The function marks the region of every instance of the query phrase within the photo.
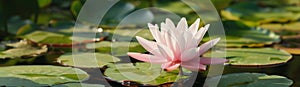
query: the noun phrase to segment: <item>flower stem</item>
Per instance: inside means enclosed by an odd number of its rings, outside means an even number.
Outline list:
[[[182,66],[179,66],[179,76],[178,87],[183,87],[183,78],[181,78],[185,75],[184,74]]]

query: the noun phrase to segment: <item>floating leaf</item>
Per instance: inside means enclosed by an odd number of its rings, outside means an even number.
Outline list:
[[[20,41],[20,42],[13,44],[8,44],[8,46],[11,46],[15,48],[9,49],[5,51],[0,52],[0,59],[13,58],[18,58],[25,57],[26,55],[27,59],[29,57],[35,57],[43,53],[47,52],[48,48],[47,50],[47,46],[43,46],[39,47],[40,46],[35,46],[26,41]]]
[[[224,18],[231,19],[229,18],[234,18],[231,16],[235,16],[237,17],[241,20],[245,20],[254,22],[258,22],[258,24],[262,23],[277,22],[285,22],[297,20],[299,17],[300,19],[300,13],[295,13],[285,9],[281,8],[280,8],[260,7],[256,2],[250,1],[246,1],[248,2],[243,2],[236,4],[233,5],[229,7],[224,11],[227,11],[231,13],[229,14],[223,14]],[[237,19],[233,19],[231,20],[235,20]]]
[[[94,84],[80,83],[65,83],[67,84],[63,84],[52,86],[53,87],[105,87],[105,85],[98,84]]]
[[[146,52],[146,51],[139,43],[135,42],[113,42],[104,41],[94,44],[89,44],[88,43],[87,48],[91,49],[96,48],[96,51],[101,53],[105,53],[112,54],[115,56],[122,56],[127,55],[127,52]]]
[[[7,87],[31,87],[35,86],[35,87],[39,86],[40,87],[45,86],[49,86],[47,85],[39,84],[27,79],[18,78],[14,77],[0,77],[0,86]]]
[[[300,31],[300,22],[293,22],[295,23],[286,24],[283,26],[283,30],[284,29],[292,31]]]
[[[207,81],[205,87],[210,87],[214,86],[216,81],[218,81],[219,81],[218,87],[288,87],[292,85],[293,83],[293,81],[285,77],[276,75],[268,75],[261,73],[237,73],[233,74],[230,74],[224,75],[220,78],[219,76],[210,78]],[[220,81],[219,80],[217,79],[220,79]]]
[[[115,30],[109,30],[105,31],[110,33],[109,38],[110,39],[117,41],[126,41],[128,42],[132,40],[134,41],[138,41],[135,38],[135,36],[139,36],[149,40],[154,40],[154,38],[152,36],[150,31],[148,30],[150,29],[117,29]]]
[[[62,34],[55,33],[51,32],[43,31],[37,31],[33,32],[24,36],[24,38],[26,38],[32,41],[40,43],[51,43],[51,44],[55,43],[59,43],[59,44],[63,43],[68,44],[68,43],[72,43],[72,41],[69,37]]]
[[[189,8],[189,6],[184,3],[180,1],[175,1],[177,2],[167,3],[158,3],[158,7],[172,12],[178,14],[190,14],[188,13],[193,12],[193,9]]]
[[[0,77],[14,77],[18,78],[27,79],[39,84],[46,84],[51,86],[52,85],[63,83],[72,82],[79,82],[88,78],[88,74],[80,69],[68,67],[64,67],[45,65],[29,65],[27,66],[14,66],[4,67],[0,67]]]
[[[227,48],[225,51],[227,52],[225,53],[224,52],[224,51],[218,51],[213,52],[213,54],[210,52],[204,54],[204,56],[209,57],[213,55],[215,57],[221,57],[229,59],[229,64],[235,66],[244,66],[249,67],[264,66],[268,66],[280,64],[285,63],[291,59],[293,57],[287,52],[282,50],[278,50],[273,48]],[[227,56],[220,56],[220,54],[227,54],[225,55]]]
[[[160,66],[159,64],[141,63],[136,63],[134,67],[132,63],[127,63],[123,64],[110,64],[104,73],[110,79],[121,82],[126,81],[133,81],[138,82],[145,85],[151,85],[153,86],[171,82],[175,82],[178,78],[177,77],[179,70],[174,70],[170,72],[162,71]]]
[[[38,56],[42,55],[47,52],[48,49],[47,46],[37,46],[26,41],[19,41],[21,42],[11,44],[7,44],[7,46],[13,47],[12,48],[7,50],[1,51],[0,52],[0,65],[2,66],[13,65],[17,63],[32,63],[35,59]]]
[[[73,54],[72,56],[72,53],[69,53],[65,54],[59,57],[58,60],[59,61],[64,65],[71,66],[81,67],[88,68],[95,68],[99,67],[102,68],[104,66],[113,62],[117,62],[121,60],[120,59],[115,57],[108,54],[96,53],[83,53]],[[73,59],[73,56],[76,56],[77,59]],[[73,61],[75,60],[76,62]]]
[[[280,41],[280,37],[272,32],[259,28],[251,28],[240,22],[234,21],[224,21],[223,23],[224,25],[226,37],[226,47],[241,47],[245,46],[250,47],[259,47],[263,46],[267,44],[270,44],[275,43]],[[210,39],[207,37],[202,40],[207,41]],[[221,46],[225,46],[223,45],[218,45]]]

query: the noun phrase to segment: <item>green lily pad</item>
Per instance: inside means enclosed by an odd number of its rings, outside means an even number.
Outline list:
[[[114,30],[109,30],[105,31],[110,33],[110,34],[108,38],[109,39],[117,41],[127,41],[125,42],[134,41],[138,41],[135,38],[135,36],[139,36],[144,38],[148,40],[154,40],[154,38],[153,38],[151,33],[149,29],[118,29]]]
[[[221,78],[219,83],[217,87],[290,87],[293,83],[293,81],[285,77],[276,75],[268,75],[261,73],[234,73],[236,74],[231,74],[223,75]],[[220,77],[219,76],[217,77],[213,77],[208,79],[207,82],[208,84],[205,85],[205,87],[214,87],[214,86],[216,82]]]
[[[45,86],[49,86],[47,85],[39,84],[27,79],[18,78],[14,77],[0,77],[0,86],[7,87],[30,87],[35,86],[35,87],[39,86],[40,87]]]
[[[52,86],[53,87],[105,87],[105,85],[97,84],[93,84],[79,83],[65,83],[67,84],[63,84]]]
[[[300,27],[299,29],[300,25],[300,22],[293,22],[289,23],[282,24],[278,23],[271,23],[259,25],[259,27],[273,31],[277,32],[288,31],[292,32],[296,32],[300,31]]]
[[[132,63],[127,63],[123,64],[110,64],[104,73],[108,78],[118,82],[129,81],[133,81],[138,82],[141,84],[147,85],[151,85],[153,86],[171,82],[175,82],[178,78],[179,79],[178,75],[179,69],[168,72],[161,70],[161,68],[159,64],[141,63],[136,63],[134,67]],[[187,76],[183,77],[181,78],[187,78]]]
[[[48,43],[52,44],[56,43],[59,44],[57,43],[62,44],[67,44],[72,43],[72,41],[69,37],[62,34],[55,33],[51,32],[43,31],[36,31],[34,32],[33,32],[24,36],[24,38],[28,39],[35,42],[41,43],[45,43],[49,44]]]
[[[20,41],[20,42],[12,44],[8,44],[8,46],[10,46],[15,47],[10,49],[9,49],[1,52],[0,50],[0,59],[8,59],[6,58],[11,59],[20,58],[24,57],[29,58],[38,56],[46,52],[47,52],[48,49],[47,46],[35,46],[26,41]]]
[[[79,82],[84,80],[88,78],[89,75],[85,72],[81,70],[76,68],[66,67],[55,66],[47,65],[30,65],[26,66],[14,66],[4,67],[0,67],[0,77],[13,77],[18,78],[27,79],[39,84],[53,85],[58,84],[70,82]]]
[[[115,57],[108,54],[97,53],[93,54],[95,53],[80,53],[72,55],[72,53],[67,53],[63,55],[58,58],[58,62],[59,60],[63,65],[72,66],[88,68],[95,68],[99,67],[102,68],[104,66],[113,62],[117,62],[121,60],[120,59]],[[77,58],[78,59],[73,59],[73,56],[76,56]],[[73,61],[75,60],[76,62]]]
[[[246,1],[248,2],[243,2],[236,4],[233,5],[228,7],[225,11],[231,12],[229,13],[231,14],[221,15],[228,19],[233,18],[230,16],[235,16],[239,18],[239,20],[244,20],[248,21],[257,22],[258,24],[262,23],[277,22],[285,22],[292,21],[296,20],[300,18],[300,13],[295,13],[286,9],[282,8],[276,8],[264,7],[260,7],[256,2],[250,1]],[[230,19],[233,20],[237,20],[235,19]]]
[[[87,48],[92,49],[96,48],[96,51],[101,53],[105,53],[112,54],[115,56],[122,56],[127,55],[127,52],[148,52],[137,42],[113,42],[104,41],[97,43],[93,44],[89,44],[88,43]]]
[[[292,55],[287,52],[282,50],[278,50],[273,48],[228,48],[225,50],[226,52],[226,56],[219,56],[219,54],[224,54],[224,51],[219,51],[215,51],[213,55],[214,57],[225,58],[229,60],[229,64],[233,66],[244,66],[249,67],[254,66],[252,67],[263,66],[268,66],[280,64],[285,63],[291,59],[292,57]],[[208,57],[212,56],[211,52],[207,52],[209,53],[204,54],[204,56]]]
[[[251,28],[247,26],[241,22],[233,21],[224,21],[223,23],[224,25],[226,37],[226,47],[260,47],[266,45],[267,45],[281,41],[280,40],[280,36],[279,36],[274,33],[270,31],[259,28]],[[203,39],[203,41],[207,41],[210,39],[207,37]],[[225,46],[223,45],[217,45],[220,46]]]

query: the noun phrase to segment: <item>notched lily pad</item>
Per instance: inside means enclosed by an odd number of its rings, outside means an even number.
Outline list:
[[[213,55],[215,57],[221,57],[225,58],[229,60],[229,65],[235,66],[248,67],[259,67],[276,65],[280,64],[285,63],[291,59],[292,57],[292,55],[287,52],[282,50],[278,50],[273,48],[227,48],[226,51],[226,56],[220,56],[220,54],[224,54],[224,51],[215,50],[212,55],[212,52],[207,52],[209,53],[204,54],[204,56],[209,57]]]
[[[127,81],[132,81],[137,82],[143,85],[154,86],[155,86],[166,83],[171,83],[176,81],[179,79],[178,74],[179,70],[174,70],[170,72],[162,71],[160,66],[159,64],[141,63],[136,63],[134,67],[132,63],[127,63],[123,64],[110,64],[104,73],[108,78],[109,79],[120,82]],[[183,77],[181,78],[187,78],[187,76]],[[187,70],[186,72],[188,72]]]
[[[11,77],[25,79],[30,80],[35,83],[40,84],[45,84],[51,86],[57,84],[65,83],[70,82],[79,82],[84,80],[88,78],[89,75],[85,72],[81,70],[76,68],[66,67],[55,66],[47,65],[30,65],[26,66],[14,66],[4,67],[0,67],[0,78],[5,77]]]
[[[98,68],[98,67],[102,68],[104,66],[113,62],[117,62],[121,60],[120,59],[115,57],[108,54],[98,53],[79,53],[71,55],[73,54],[71,53],[67,53],[63,55],[58,58],[58,61],[62,63],[63,65],[70,66],[80,67],[89,68]],[[74,60],[73,58],[74,56]]]
[[[223,75],[221,78],[221,80],[219,76],[210,78],[207,81],[208,84],[205,85],[205,87],[214,87],[216,81],[217,81],[220,79],[219,84],[218,83],[217,87],[288,87],[292,85],[293,83],[293,81],[285,77],[276,75],[268,75],[261,73],[234,73],[236,74],[231,74]]]

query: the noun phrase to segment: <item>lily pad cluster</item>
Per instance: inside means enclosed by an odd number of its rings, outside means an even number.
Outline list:
[[[194,4],[201,7],[201,13],[200,18],[211,13],[206,13],[208,9],[203,4],[197,3],[187,3],[177,0],[126,0],[115,3],[103,17],[99,25],[90,24],[85,21],[76,21],[84,26],[79,29],[73,27],[76,20],[84,4],[88,0],[28,0],[24,1],[16,0],[6,0],[6,2],[0,0],[0,20],[0,37],[0,86],[15,87],[49,86],[54,87],[80,87],[84,86],[93,87],[104,87],[107,85],[89,82],[91,80],[98,80],[103,78],[94,77],[90,70],[100,70],[104,75],[103,79],[112,84],[120,84],[124,86],[170,86],[181,78],[189,78],[189,76],[179,77],[179,69],[169,72],[165,71],[161,69],[160,65],[141,62],[128,57],[127,52],[149,53],[137,42],[135,36],[139,36],[149,40],[154,40],[150,32],[146,27],[147,23],[159,23],[167,17],[175,21],[181,17],[187,17],[189,25],[200,17],[196,14],[199,9],[192,9],[188,4]],[[222,21],[225,30],[226,40],[222,40],[224,44],[218,44],[215,49],[201,56],[206,57],[216,57],[225,58],[229,60],[225,65],[227,67],[233,67],[243,69],[256,68],[261,69],[270,68],[275,68],[281,65],[285,65],[290,62],[294,54],[300,54],[299,36],[300,34],[300,6],[299,0],[213,0],[212,1],[222,17]],[[243,87],[259,87],[263,86],[268,87],[288,87],[297,82],[283,76],[270,75],[274,73],[256,72],[242,73],[236,73],[226,74],[221,76],[211,77],[202,76],[203,73],[198,73],[201,80],[207,77],[207,87],[215,86],[222,87],[232,86]],[[52,61],[47,61],[47,64],[36,63],[42,60],[46,60],[50,57]],[[204,37],[203,42],[209,41],[209,37]],[[219,84],[211,84],[220,79]],[[184,70],[186,74],[192,71]],[[75,32],[80,35],[73,36]],[[212,19],[210,15],[207,19]],[[158,7],[156,8],[148,8],[149,7]],[[127,62],[126,58],[130,59]]]

